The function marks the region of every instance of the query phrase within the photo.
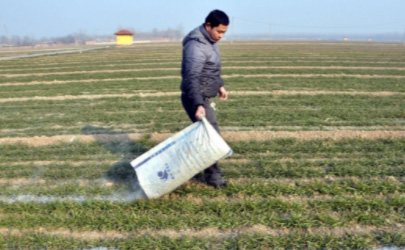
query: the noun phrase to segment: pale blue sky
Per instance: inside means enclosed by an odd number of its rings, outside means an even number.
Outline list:
[[[181,24],[185,33],[202,23],[209,12],[214,9],[219,9],[225,11],[232,21],[228,34],[232,32],[232,24],[234,34],[254,34],[258,33],[267,34],[271,30],[272,34],[293,33],[321,33],[325,34],[338,33],[359,33],[364,34],[388,32],[405,33],[405,0],[239,0],[112,0],[0,0],[0,35],[5,35],[5,24],[10,35],[29,36],[36,38],[62,36],[82,31],[91,34],[112,34],[119,28],[132,28],[136,31],[149,31],[153,29],[164,30],[168,28],[177,29]]]

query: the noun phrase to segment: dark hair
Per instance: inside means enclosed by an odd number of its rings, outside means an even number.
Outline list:
[[[227,26],[229,25],[229,19],[227,15],[227,14],[222,11],[218,10],[214,10],[209,13],[205,20],[205,24],[208,23],[210,23],[212,28],[219,26],[221,24]]]

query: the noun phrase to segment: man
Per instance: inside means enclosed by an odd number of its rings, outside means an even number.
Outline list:
[[[221,77],[221,61],[217,43],[223,36],[228,29],[229,19],[225,13],[219,10],[213,10],[206,18],[205,23],[191,31],[183,40],[183,54],[181,76],[182,74],[182,80],[180,88],[182,90],[181,99],[184,108],[192,122],[199,121],[203,115],[211,123],[218,133],[220,133],[219,127],[216,118],[215,111],[210,102],[210,98],[218,95],[221,100],[227,100],[227,93],[224,86],[224,82]],[[217,163],[204,170],[204,179],[207,184],[216,187],[222,187],[226,186],[226,182],[221,175],[222,172]]]

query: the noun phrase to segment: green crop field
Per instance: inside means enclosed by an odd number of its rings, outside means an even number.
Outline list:
[[[214,100],[223,137],[235,153],[220,163],[229,185],[224,189],[214,189],[194,180],[189,181],[171,193],[157,199],[145,199],[137,183],[137,178],[129,162],[166,138],[191,124],[180,103],[181,43],[153,44],[138,44],[131,47],[114,47],[91,50],[78,49],[73,53],[0,60],[0,249],[327,249],[374,249],[393,246],[405,248],[405,45],[393,43],[272,42],[221,42],[220,47],[222,58],[222,73],[229,95],[228,101]],[[13,51],[3,48],[0,58],[42,53],[28,50]]]

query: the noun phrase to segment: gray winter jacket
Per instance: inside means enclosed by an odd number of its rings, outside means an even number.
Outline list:
[[[207,31],[205,29],[203,24],[189,33],[183,40],[183,56],[181,73],[182,75],[181,90],[192,102],[194,106],[203,105],[203,97],[215,97],[218,93],[220,87],[224,85],[224,82],[221,77],[221,61],[217,43],[213,41]]]

